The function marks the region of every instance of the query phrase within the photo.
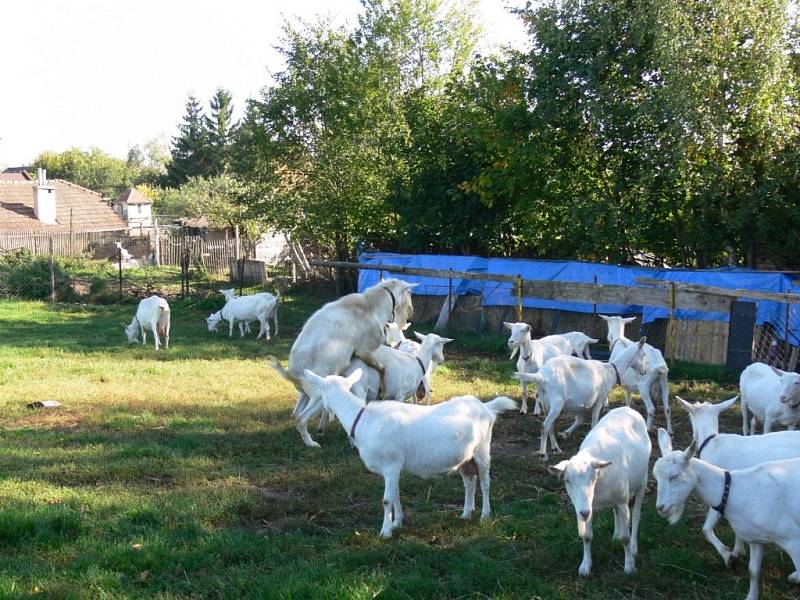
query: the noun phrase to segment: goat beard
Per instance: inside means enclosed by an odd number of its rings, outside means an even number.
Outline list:
[[[512,351],[510,356],[509,359],[513,359],[516,354],[517,354],[519,350],[519,346],[516,346]]]

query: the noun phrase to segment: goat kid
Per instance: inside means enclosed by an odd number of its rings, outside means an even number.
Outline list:
[[[763,422],[763,433],[770,433],[774,424],[784,425],[790,430],[794,430],[800,414],[800,374],[788,373],[762,363],[752,363],[740,374],[740,390],[742,405],[743,435],[754,434],[758,422]],[[750,426],[748,430],[748,420],[750,416]]]
[[[135,314],[130,324],[124,326],[129,343],[135,343],[138,339],[138,333],[141,332],[142,344],[146,346],[146,328],[150,328],[153,334],[155,349],[159,351],[159,336],[164,337],[164,348],[169,349],[170,315],[170,309],[167,301],[157,295],[153,295],[140,301]]]
[[[719,434],[718,418],[721,413],[731,407],[737,400],[738,396],[716,404],[707,402],[697,403],[690,403],[677,396],[675,397],[689,413],[693,432],[693,438],[698,447],[696,456],[716,466],[729,471],[752,467],[765,462],[795,458],[800,458],[800,432],[786,431],[765,434],[760,436],[745,436],[734,434]],[[744,542],[737,535],[733,550],[721,542],[715,533],[714,529],[720,518],[720,514],[712,508],[708,512],[703,528],[703,534],[719,553],[726,565],[730,566],[734,558],[742,555],[744,551]]]
[[[502,395],[485,404],[473,396],[462,396],[431,406],[400,403],[389,401],[366,404],[348,390],[363,376],[359,368],[346,378],[334,375],[322,378],[307,368],[302,379],[310,394],[321,398],[324,406],[336,415],[368,470],[383,477],[385,484],[382,506],[384,514],[380,537],[389,538],[394,530],[402,525],[403,517],[399,488],[400,472],[407,472],[423,478],[459,471],[464,484],[465,496],[462,518],[469,519],[475,508],[476,474],[481,486],[482,502],[481,520],[491,515],[489,496],[492,430],[498,413],[517,408],[516,402]]]
[[[643,338],[606,363],[595,360],[586,360],[571,356],[558,356],[549,360],[537,374],[517,373],[513,375],[518,379],[536,382],[542,404],[548,412],[543,424],[539,453],[543,461],[547,459],[547,444],[549,440],[555,451],[561,452],[553,434],[556,419],[564,411],[575,414],[574,423],[560,435],[565,439],[582,423],[584,411],[591,410],[593,428],[597,424],[600,413],[610,392],[620,381],[619,374],[631,368],[638,372],[644,370],[643,349],[647,338]]]
[[[789,582],[800,583],[800,505],[793,500],[800,497],[800,459],[795,459],[766,462],[750,468],[728,471],[695,457],[697,444],[694,440],[685,451],[673,451],[671,438],[664,429],[659,429],[658,438],[662,456],[656,462],[652,470],[657,482],[657,511],[672,524],[677,523],[682,515],[689,495],[694,491],[705,504],[725,516],[738,538],[749,544],[750,556],[749,564],[750,586],[746,600],[758,600],[761,565],[765,544],[774,543],[788,553],[794,563],[795,571],[788,576]]]
[[[567,491],[575,510],[579,535],[583,541],[584,548],[583,559],[579,568],[579,574],[585,577],[591,574],[592,561],[591,552],[593,518],[596,511],[603,508],[613,507],[615,520],[614,537],[623,543],[625,551],[624,571],[629,574],[635,572],[635,558],[638,552],[638,530],[642,503],[646,489],[651,445],[644,420],[638,413],[627,407],[620,407],[607,413],[589,433],[581,444],[578,454],[549,468],[550,472],[563,477]],[[634,504],[631,512],[630,506],[632,499]]]

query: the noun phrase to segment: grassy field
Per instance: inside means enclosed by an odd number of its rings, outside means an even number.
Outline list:
[[[493,448],[492,518],[483,523],[458,519],[464,490],[457,475],[425,481],[403,476],[400,489],[407,520],[391,541],[380,540],[382,480],[366,471],[338,423],[319,438],[322,449],[304,448],[290,418],[295,392],[266,367],[263,357],[270,352],[284,358],[304,315],[288,301],[283,307],[281,336],[266,344],[206,332],[207,304],[173,303],[171,349],[156,354],[152,348],[126,345],[121,324],[133,315],[133,305],[99,307],[0,300],[0,598],[526,598],[741,598],[747,593],[746,563],[727,570],[699,533],[705,510],[693,504],[680,524],[671,528],[654,510],[654,488],[646,497],[640,533],[638,574],[624,577],[622,545],[611,541],[613,522],[610,510],[595,519],[594,575],[585,581],[576,574],[582,551],[573,511],[562,486],[533,455],[539,436],[540,419],[506,414],[496,424]],[[437,400],[469,392],[486,399],[501,393],[519,396],[504,353],[487,353],[470,340],[454,347],[433,382]],[[779,599],[799,594],[784,578],[794,570],[787,556],[772,547],[764,559],[762,598]],[[721,399],[733,394],[717,384],[675,381],[672,389],[688,399]],[[677,445],[687,444],[691,434],[685,413],[676,407]],[[56,398],[64,407],[50,411],[29,411],[26,402]],[[726,416],[725,430],[739,430],[739,412]],[[585,429],[563,446],[569,456],[585,433]]]

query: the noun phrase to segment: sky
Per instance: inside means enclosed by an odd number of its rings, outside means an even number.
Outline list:
[[[281,71],[281,58],[276,49],[284,20],[314,20],[318,14],[333,19],[334,24],[355,24],[361,5],[358,0],[294,0],[290,3],[262,0],[138,0],[132,2],[113,0],[5,0],[2,5],[0,112],[0,167],[28,165],[44,150],[62,151],[74,146],[86,151],[93,146],[124,159],[130,147],[158,138],[168,141],[176,132],[183,115],[187,96],[193,92],[206,106],[216,87],[229,89],[239,110],[270,81],[269,72]],[[479,0],[479,17],[484,29],[481,51],[494,51],[507,44],[524,48],[526,38],[522,24],[506,7],[525,5],[523,0]]]

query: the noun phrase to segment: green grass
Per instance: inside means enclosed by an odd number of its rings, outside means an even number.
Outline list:
[[[496,425],[493,446],[492,518],[483,523],[458,519],[464,493],[458,476],[424,480],[404,476],[400,484],[407,522],[391,541],[380,540],[382,481],[367,471],[337,425],[318,437],[323,449],[305,449],[291,422],[294,390],[266,367],[263,357],[272,352],[284,358],[314,298],[286,297],[281,314],[281,336],[266,344],[206,332],[204,320],[216,300],[173,302],[171,349],[163,352],[126,344],[120,323],[129,320],[135,305],[83,306],[0,300],[0,598],[559,598],[743,598],[749,577],[744,563],[727,570],[699,533],[705,510],[693,504],[680,524],[671,528],[654,511],[653,489],[645,500],[637,575],[624,577],[622,545],[611,541],[613,522],[609,511],[596,518],[593,578],[584,581],[576,574],[582,550],[576,531],[574,513],[561,485],[534,456],[540,425],[538,418],[504,415]],[[437,400],[464,393],[518,395],[505,352],[490,353],[473,340],[455,344],[433,383]],[[785,578],[793,569],[788,557],[773,547],[764,559],[761,597],[777,599],[798,594]],[[712,381],[674,381],[673,391],[688,399],[729,397],[733,392]],[[691,437],[685,413],[674,408],[678,445]],[[25,403],[54,398],[64,405],[55,411],[31,411]],[[724,429],[738,430],[738,413],[725,416]],[[563,446],[567,454],[574,451],[586,429]]]

